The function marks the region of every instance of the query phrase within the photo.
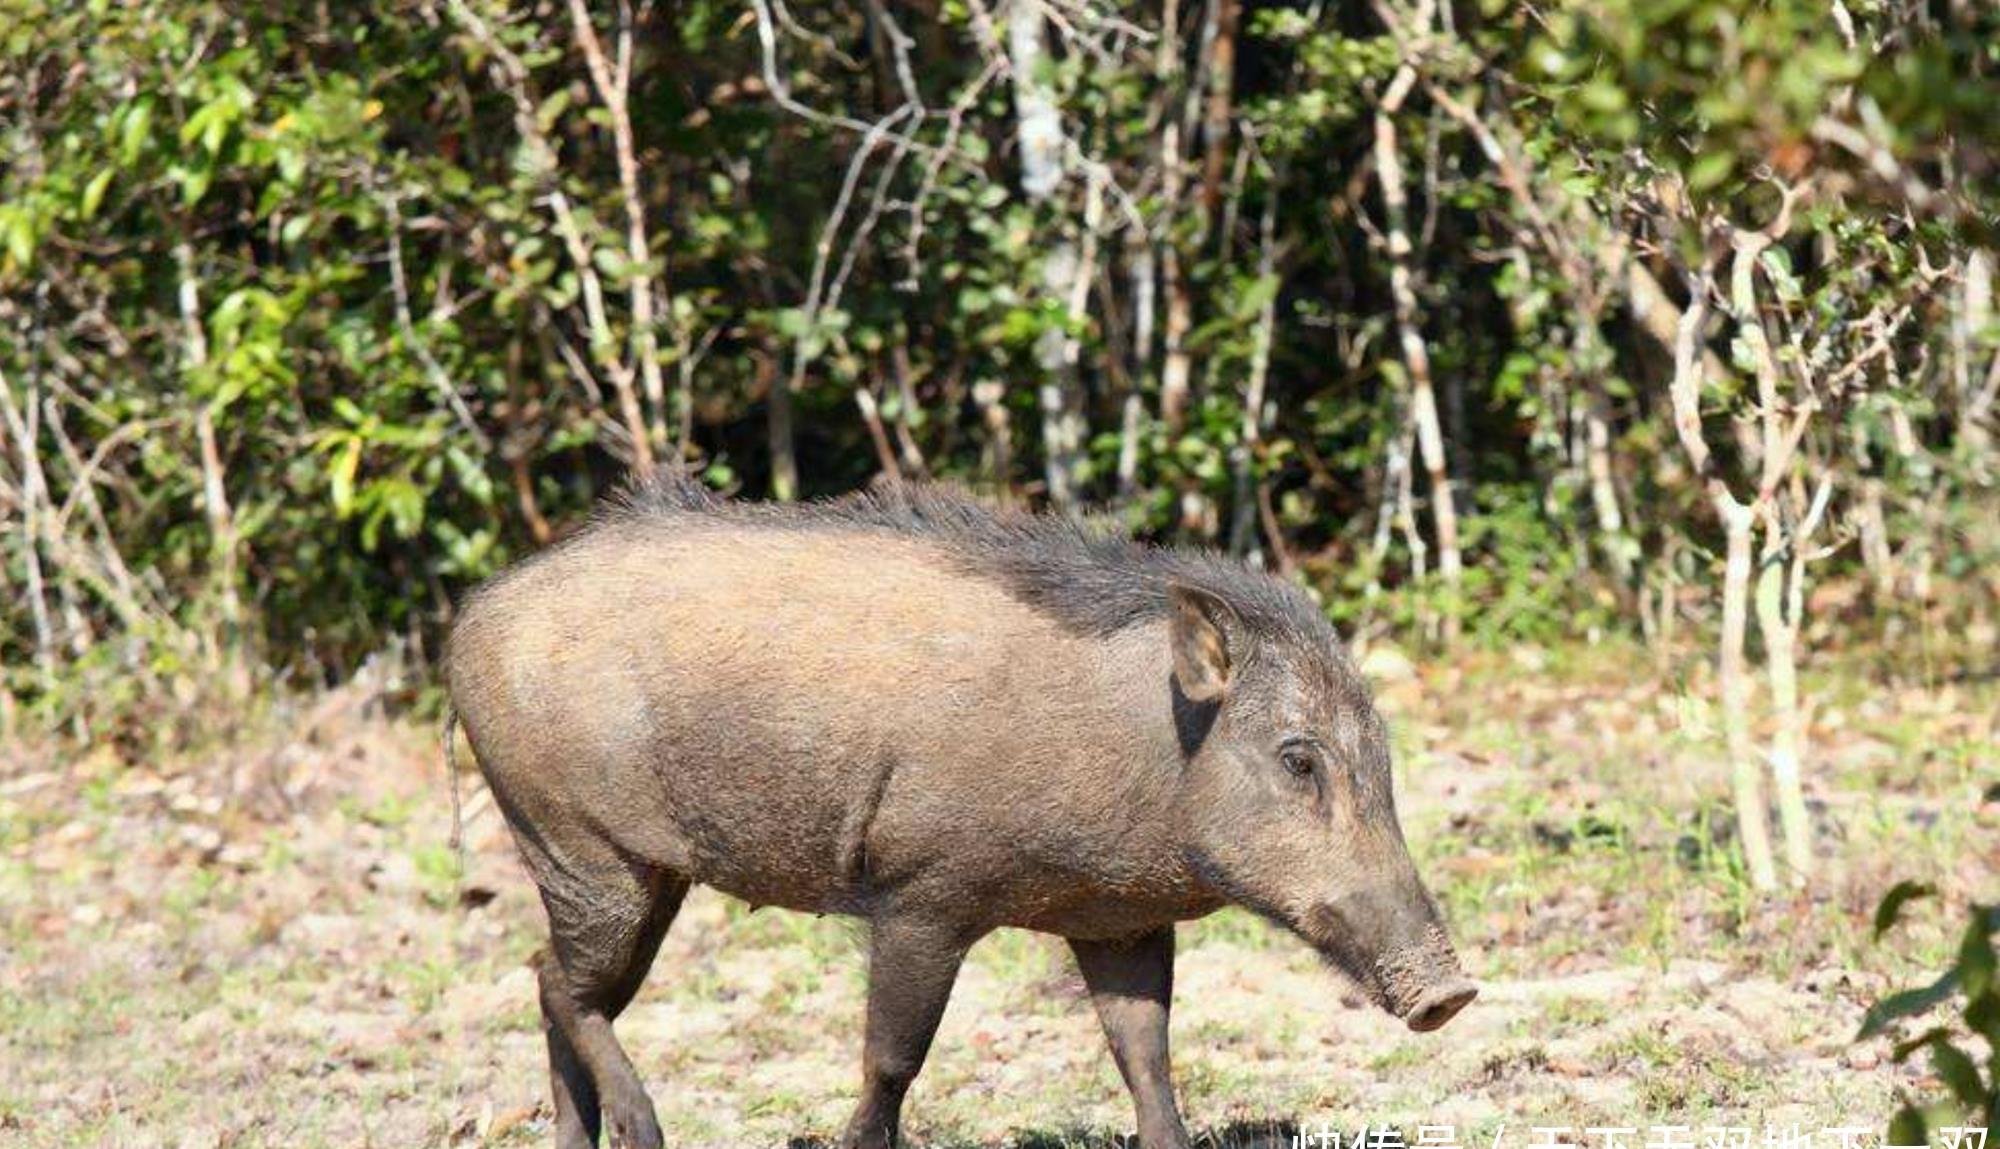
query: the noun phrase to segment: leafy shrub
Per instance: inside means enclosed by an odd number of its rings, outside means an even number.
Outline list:
[[[1896,1042],[1891,1053],[1898,1064],[1928,1050],[1931,1066],[1947,1091],[1946,1097],[1927,1101],[1903,1095],[1903,1105],[1889,1125],[1889,1145],[1925,1145],[1934,1132],[1957,1125],[1992,1128],[2000,1116],[2000,976],[1996,976],[1995,934],[2000,934],[2000,906],[1973,905],[1953,964],[1929,984],[1896,993],[1875,1004],[1866,1014],[1857,1041],[1886,1036],[1901,1021],[1923,1018],[1949,1002],[1957,1008],[1956,1016]],[[1906,880],[1890,890],[1877,909],[1875,928],[1878,939],[1894,926],[1906,903],[1936,893],[1929,885]],[[1983,1073],[1977,1061],[1974,1039],[1985,1042],[1988,1055]]]

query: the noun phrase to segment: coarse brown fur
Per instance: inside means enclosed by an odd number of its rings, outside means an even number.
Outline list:
[[[803,506],[733,504],[671,471],[612,500],[580,534],[501,575],[467,601],[452,635],[448,667],[453,706],[548,909],[552,942],[541,974],[561,1146],[593,1145],[603,1123],[624,1144],[659,1145],[651,1104],[609,1026],[639,984],[687,888],[702,883],[756,904],[858,915],[873,925],[863,1097],[842,1143],[887,1147],[966,946],[997,926],[1037,929],[1070,938],[1133,1094],[1147,1149],[1186,1144],[1165,1069],[1173,925],[1235,901],[1296,930],[1415,1026],[1438,1025],[1470,997],[1402,842],[1390,793],[1386,738],[1369,696],[1324,618],[1298,589],[1223,558],[1143,546],[1096,525],[995,510],[938,488],[902,488]]]

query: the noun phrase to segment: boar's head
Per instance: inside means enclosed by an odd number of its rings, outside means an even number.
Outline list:
[[[1381,1005],[1416,1030],[1433,1030],[1448,1021],[1476,995],[1447,937],[1435,902],[1418,877],[1395,814],[1386,727],[1331,628],[1317,616],[1251,625],[1220,594],[1178,582],[1169,588],[1168,634],[1173,657],[1176,719],[1184,758],[1183,792],[1187,857],[1197,872],[1223,896],[1272,918],[1304,938]]]

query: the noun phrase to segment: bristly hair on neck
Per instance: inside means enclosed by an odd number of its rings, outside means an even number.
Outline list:
[[[1221,597],[1256,632],[1316,643],[1334,636],[1328,621],[1302,589],[1229,557],[1205,551],[1155,546],[1133,540],[1113,521],[990,507],[960,489],[940,485],[894,483],[833,498],[796,503],[738,502],[720,496],[679,467],[658,466],[650,478],[634,479],[600,506],[590,531],[714,520],[753,529],[877,533],[933,544],[967,575],[995,580],[1019,600],[1078,632],[1104,637],[1168,612],[1167,587],[1178,582]]]

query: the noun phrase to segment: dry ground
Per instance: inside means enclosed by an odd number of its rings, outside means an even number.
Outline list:
[[[1564,1141],[1603,1146],[1586,1127],[1672,1125],[1881,1129],[1898,1089],[1924,1089],[1921,1070],[1886,1063],[1883,1043],[1851,1045],[1864,1004],[1941,963],[1953,939],[1942,909],[1922,905],[1890,944],[1866,935],[1874,901],[1899,876],[1938,879],[1952,902],[1997,894],[1995,744],[2000,695],[1991,682],[1900,682],[1882,670],[1853,669],[1816,683],[1812,791],[1825,867],[1812,893],[1759,903],[1738,880],[1705,682],[1663,684],[1641,654],[1619,650],[1463,660],[1445,671],[1378,659],[1381,703],[1396,728],[1405,823],[1485,993],[1440,1035],[1414,1035],[1364,1007],[1299,944],[1234,913],[1183,928],[1175,1032],[1179,1079],[1190,1124],[1224,1145],[1290,1145],[1294,1130],[1447,1123],[1466,1144],[1528,1146],[1531,1126],[1570,1126]],[[254,737],[155,770],[116,764],[108,754],[16,746],[0,765],[0,1144],[28,1146],[415,1146],[540,1144],[547,1136],[543,1057],[526,958],[538,944],[539,914],[483,794],[471,793],[466,873],[446,846],[449,817],[432,731],[336,695]],[[857,1069],[862,964],[857,929],[833,920],[742,908],[704,891],[691,899],[621,1030],[676,1145],[813,1145],[840,1129]],[[929,1146],[1113,1146],[1129,1128],[1128,1106],[1059,942],[1001,933],[975,950],[906,1115],[911,1142]]]

